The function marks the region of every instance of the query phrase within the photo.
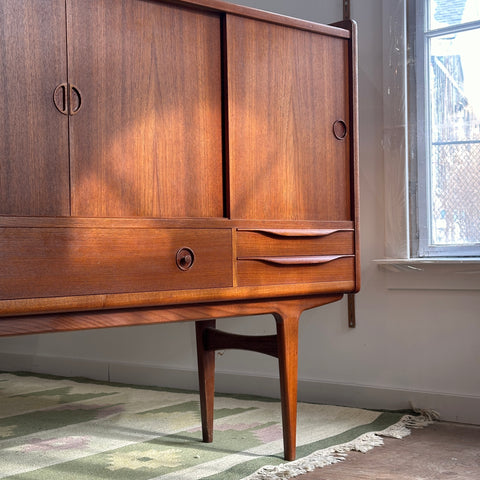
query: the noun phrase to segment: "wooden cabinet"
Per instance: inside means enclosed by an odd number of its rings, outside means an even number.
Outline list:
[[[209,301],[217,297],[210,289],[219,287],[218,297],[229,301],[292,295],[352,292],[358,289],[358,233],[356,177],[356,141],[353,42],[351,30],[317,25],[243,8],[204,1],[82,0],[1,0],[1,30],[2,101],[0,111],[4,127],[0,134],[0,259],[0,315],[42,313],[89,308],[104,309],[106,294],[111,307],[160,305]],[[215,262],[204,251],[198,252],[191,236],[218,230],[229,236],[229,247],[217,250]],[[169,270],[179,247],[191,248],[198,261],[189,270]],[[162,250],[172,230],[185,232],[185,245],[176,240],[171,253],[154,258],[154,252]],[[132,257],[140,250],[145,253],[134,271],[125,268],[120,256]],[[211,271],[201,271],[202,264],[218,265],[218,282],[211,278]],[[157,269],[157,281],[148,263],[149,254]],[[43,271],[48,273],[40,283],[32,280]],[[117,270],[116,279],[102,273]],[[99,238],[106,239],[102,247],[94,242]],[[212,254],[217,245],[212,233]],[[174,272],[174,282],[164,282]]]
[[[186,320],[204,320],[242,314],[274,313],[279,331],[276,339],[255,340],[252,349],[279,357],[287,458],[294,456],[294,407],[296,396],[296,347],[299,315],[303,310],[334,301],[359,289],[355,25],[351,21],[325,26],[211,0],[0,0],[0,336]],[[244,347],[245,342],[218,336],[210,322],[197,327],[205,440],[211,437],[214,349]]]

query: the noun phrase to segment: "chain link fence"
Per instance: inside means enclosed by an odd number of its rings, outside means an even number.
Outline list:
[[[433,142],[431,149],[431,177],[432,239],[435,244],[449,244],[460,245],[480,243],[480,139],[471,141]]]

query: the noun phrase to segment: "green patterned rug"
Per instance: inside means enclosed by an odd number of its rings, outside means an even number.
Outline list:
[[[287,479],[325,465],[340,461],[349,450],[366,451],[382,443],[380,435],[402,437],[410,433],[407,428],[427,423],[425,418],[357,409],[300,403],[298,407],[297,461],[284,463],[279,401],[255,397],[218,395],[215,401],[215,420],[214,443],[202,444],[198,397],[198,393],[152,388],[145,388],[21,374],[2,373],[0,377],[0,479],[23,480],[192,480]]]

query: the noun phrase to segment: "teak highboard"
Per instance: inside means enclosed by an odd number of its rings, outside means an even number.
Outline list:
[[[203,440],[212,441],[215,350],[229,348],[251,350],[279,357],[285,459],[295,458],[297,380],[298,320],[302,311],[335,301],[359,289],[358,165],[356,43],[355,23],[348,21],[326,26],[212,0],[0,0],[0,335],[14,335],[196,320]],[[277,335],[248,337],[228,334],[215,329],[215,318],[273,313],[277,326]]]

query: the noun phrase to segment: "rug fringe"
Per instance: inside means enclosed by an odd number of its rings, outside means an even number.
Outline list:
[[[440,414],[436,411],[432,409],[424,409],[413,406],[415,405],[411,402],[410,401],[410,406],[413,412],[419,415],[419,416],[423,416],[427,418],[430,422],[435,421],[440,419]]]
[[[286,480],[312,471],[316,469],[343,461],[347,457],[347,453],[351,451],[356,451],[364,453],[376,447],[384,444],[382,437],[403,438],[411,433],[410,428],[422,428],[432,423],[436,419],[438,414],[434,412],[422,411],[422,415],[406,415],[401,418],[399,422],[379,432],[370,432],[362,435],[356,439],[350,442],[321,450],[303,458],[276,466],[266,466],[242,480]]]

